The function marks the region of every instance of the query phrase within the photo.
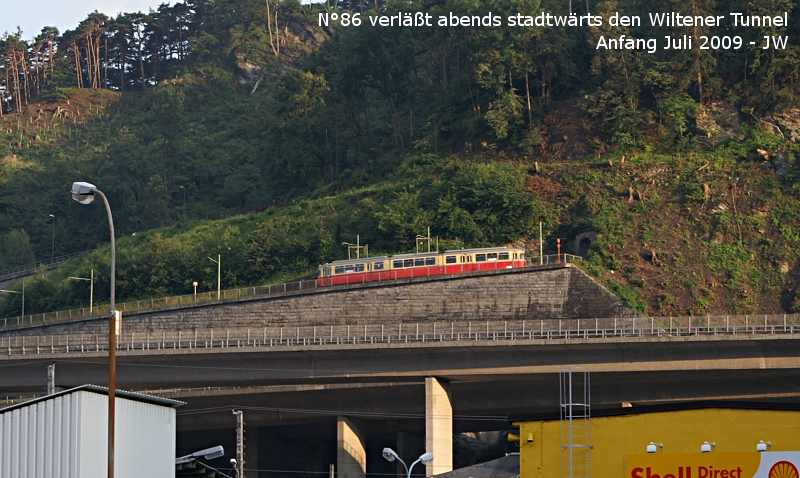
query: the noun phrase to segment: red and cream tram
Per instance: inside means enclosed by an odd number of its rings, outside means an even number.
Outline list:
[[[333,262],[319,266],[318,286],[326,286],[430,276],[523,267],[527,265],[524,248],[496,247],[490,248],[451,250],[440,252],[426,252],[343,260]]]

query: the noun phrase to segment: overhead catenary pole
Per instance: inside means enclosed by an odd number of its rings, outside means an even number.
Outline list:
[[[47,372],[47,395],[52,395],[55,390],[55,363],[48,365]]]
[[[52,214],[50,214],[49,217],[52,218],[52,231],[51,252],[51,263],[54,258],[54,246],[55,228],[54,230],[55,222],[55,216]]]
[[[541,266],[543,263],[543,240],[542,227],[542,223],[540,220],[539,225],[539,238],[540,252],[539,256],[540,264]]]
[[[220,300],[221,298],[221,254],[218,254],[218,259],[216,260],[210,257],[207,258],[218,265],[218,288],[217,286],[218,295],[217,299]]]
[[[232,410],[233,414],[237,416],[236,454],[236,460],[235,469],[237,478],[244,478],[244,430],[243,411]]]

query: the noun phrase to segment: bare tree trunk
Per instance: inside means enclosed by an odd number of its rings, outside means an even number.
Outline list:
[[[276,31],[273,39],[271,12],[271,7],[269,1],[270,0],[266,0],[266,7],[268,19],[268,31],[270,40],[270,45],[273,52],[276,56],[280,56],[279,41],[279,37],[277,13],[277,5],[275,12],[275,25]]]

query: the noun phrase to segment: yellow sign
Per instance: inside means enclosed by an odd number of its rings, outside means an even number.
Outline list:
[[[800,478],[798,471],[800,467],[800,452],[778,452],[724,453],[713,452],[709,453],[676,454],[662,453],[625,456],[625,478]]]

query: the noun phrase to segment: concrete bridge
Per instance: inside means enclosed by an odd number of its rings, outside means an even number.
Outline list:
[[[281,297],[229,301],[126,315],[118,355],[118,383],[122,389],[144,390],[189,402],[179,413],[179,452],[221,443],[232,450],[235,420],[230,409],[244,409],[247,433],[247,470],[271,470],[251,473],[247,476],[290,476],[283,472],[325,473],[333,463],[342,476],[362,477],[365,473],[396,473],[396,467],[381,459],[380,450],[388,445],[407,458],[432,449],[437,458],[427,473],[440,472],[452,465],[452,433],[506,429],[509,415],[558,410],[558,371],[565,367],[587,367],[592,373],[592,404],[594,408],[689,400],[750,400],[797,401],[800,394],[798,344],[800,321],[794,316],[651,319],[622,307],[616,298],[575,267],[563,264],[549,267],[333,289],[320,293],[293,292]],[[11,329],[0,334],[0,395],[29,394],[44,388],[47,364],[57,363],[57,384],[66,387],[86,383],[106,383],[105,328],[100,319]]]

